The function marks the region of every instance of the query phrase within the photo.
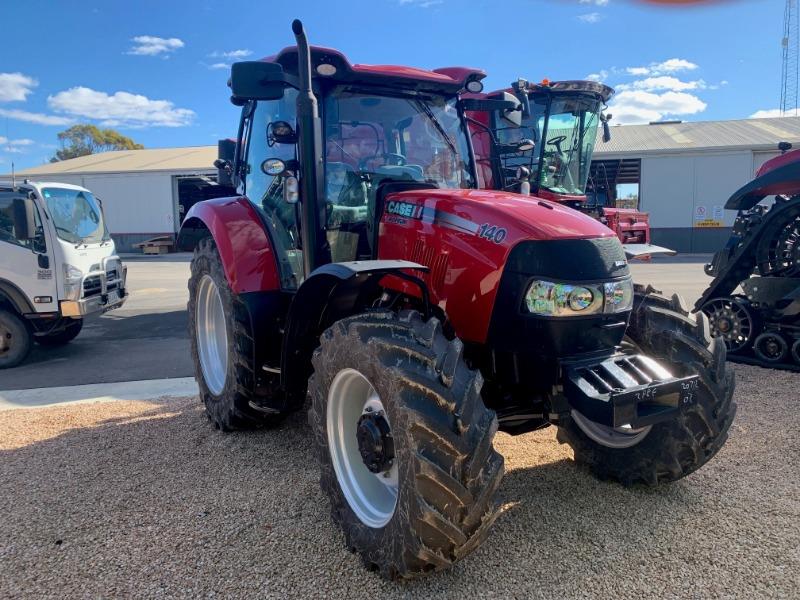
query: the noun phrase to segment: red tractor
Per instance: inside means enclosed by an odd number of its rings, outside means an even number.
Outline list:
[[[236,145],[215,163],[238,191],[234,197],[199,202],[189,212],[178,237],[182,249],[192,250],[189,309],[192,350],[202,399],[212,424],[223,430],[275,423],[310,401],[308,416],[321,472],[321,485],[349,548],[391,580],[443,569],[478,547],[498,514],[496,495],[503,472],[503,457],[492,448],[497,429],[516,435],[556,424],[560,440],[572,446],[577,461],[599,476],[627,484],[672,482],[699,468],[721,449],[735,413],[733,373],[725,366],[725,346],[711,337],[705,316],[693,317],[677,296],[666,298],[650,288],[634,287],[620,241],[602,224],[561,204],[508,192],[479,189],[466,111],[519,109],[516,102],[464,98],[461,93],[480,91],[483,71],[464,68],[425,69],[352,64],[338,51],[309,46],[301,23],[293,22],[297,44],[265,60],[233,64],[230,82],[233,103],[243,109]]]
[[[614,90],[606,85],[593,81],[546,81],[536,84],[520,79],[508,89],[485,95],[489,99],[516,99],[521,107],[521,116],[495,111],[469,113],[481,187],[509,190],[558,202],[589,214],[609,227],[628,248],[630,255],[641,256],[651,253],[664,253],[664,249],[650,246],[649,214],[631,208],[617,208],[615,191],[601,168],[591,176],[593,155],[598,128],[602,125],[604,141],[610,141],[611,135],[608,122],[612,117],[602,112]],[[528,143],[520,146],[522,139]]]

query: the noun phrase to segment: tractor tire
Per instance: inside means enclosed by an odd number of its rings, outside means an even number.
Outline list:
[[[615,443],[603,440],[590,428],[580,426],[574,415],[558,426],[558,441],[572,446],[576,462],[586,467],[598,478],[615,480],[625,485],[641,483],[652,485],[675,481],[693,472],[712,459],[724,444],[736,412],[736,405],[732,400],[735,384],[733,369],[726,364],[726,352],[723,339],[710,337],[708,319],[702,312],[692,316],[678,294],[668,299],[652,288],[637,286],[634,301],[634,308],[627,334],[626,345],[655,359],[676,376],[699,375],[699,384],[693,405],[683,410],[677,419],[656,424],[630,435],[635,444]]]
[[[217,429],[224,431],[247,429],[279,422],[284,416],[278,413],[265,413],[251,405],[254,378],[253,351],[253,340],[246,309],[230,288],[214,240],[209,237],[201,240],[194,251],[189,282],[188,325],[195,376],[208,418]]]
[[[34,338],[37,343],[44,346],[59,346],[64,345],[70,342],[82,331],[83,319],[74,319],[63,329],[55,333],[42,336],[37,336]]]
[[[360,554],[366,566],[390,580],[406,579],[446,568],[481,545],[499,511],[495,496],[504,471],[504,459],[491,445],[498,426],[494,412],[486,408],[479,393],[483,382],[481,374],[468,368],[462,357],[463,345],[459,339],[448,341],[437,318],[425,320],[415,311],[376,311],[340,320],[324,332],[313,358],[314,373],[308,385],[312,403],[308,419],[313,430],[321,469],[321,488],[329,498],[333,520],[342,528],[348,548]],[[393,446],[391,464],[381,473],[369,469],[359,439],[362,421],[370,415],[386,415],[386,444]],[[361,407],[365,397],[381,410]],[[345,381],[360,383],[342,387]]]
[[[32,344],[30,330],[25,322],[15,313],[0,309],[0,369],[11,368],[20,364],[29,354]]]

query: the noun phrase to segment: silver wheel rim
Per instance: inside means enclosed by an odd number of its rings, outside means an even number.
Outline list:
[[[584,434],[596,443],[609,448],[620,449],[628,448],[634,446],[642,441],[650,431],[653,426],[648,426],[641,428],[633,428],[629,426],[614,428],[598,423],[589,419],[578,411],[572,410],[571,415],[574,421]]]
[[[357,370],[348,368],[341,371],[335,376],[328,393],[326,417],[329,452],[339,485],[351,509],[364,524],[373,528],[383,527],[390,521],[396,509],[398,492],[398,468],[396,459],[390,469],[382,473],[372,473],[364,463],[360,454],[356,435],[358,421],[363,414],[381,411],[388,423],[388,416],[377,392],[367,378]]]
[[[224,388],[227,376],[228,356],[228,344],[226,319],[221,298],[216,284],[210,275],[204,275],[198,286],[196,305],[196,338],[200,363],[204,380],[210,392],[214,395],[220,395]]]

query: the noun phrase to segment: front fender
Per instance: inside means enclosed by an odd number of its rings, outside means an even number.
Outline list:
[[[177,245],[180,250],[191,252],[200,240],[210,235],[215,241],[229,285],[235,294],[249,292],[279,290],[280,284],[276,255],[264,225],[252,204],[244,197],[210,199],[197,203],[189,211],[182,225],[178,236]]]

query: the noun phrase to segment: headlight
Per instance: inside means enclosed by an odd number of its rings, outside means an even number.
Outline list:
[[[582,316],[602,313],[616,313],[631,309],[633,298],[633,282],[630,278],[613,282],[581,285],[561,283],[538,280],[531,283],[525,297],[526,308],[532,314],[557,317]]]
[[[64,289],[65,291],[65,299],[70,300],[79,300],[81,295],[81,284],[83,277],[83,272],[78,268],[63,262]]]

